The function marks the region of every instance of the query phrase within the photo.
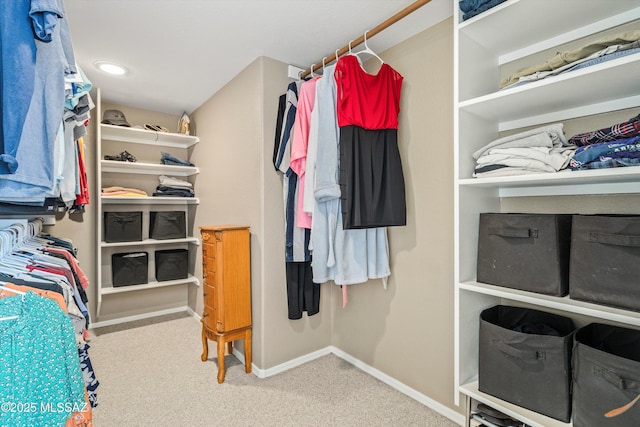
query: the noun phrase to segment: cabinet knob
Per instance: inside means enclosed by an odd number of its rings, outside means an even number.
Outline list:
[[[203,313],[203,316],[201,317],[205,318],[209,316],[209,313]]]

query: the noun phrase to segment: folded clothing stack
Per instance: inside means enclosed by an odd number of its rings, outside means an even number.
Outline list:
[[[472,418],[478,421],[483,425],[489,427],[494,427],[498,426],[503,427],[524,427],[523,423],[512,418],[484,404],[480,403],[477,407],[477,409],[472,416]]]
[[[466,20],[471,18],[502,3],[507,0],[459,0],[459,6],[461,11],[464,12],[462,20]]]
[[[504,176],[551,172],[556,172],[566,167],[576,149],[575,145],[569,144],[564,135],[563,126],[560,122],[497,139],[488,144],[472,155],[478,161],[472,177]]]
[[[573,136],[569,141],[578,146],[575,154],[571,160],[568,167],[573,170],[598,169],[640,165],[640,114],[627,121],[602,129]]]
[[[160,197],[194,197],[193,185],[187,181],[179,178],[162,175],[159,178],[160,184],[156,188],[156,190],[153,194],[153,196]]]
[[[130,188],[118,186],[108,187],[102,188],[102,196],[111,197],[148,197],[148,195],[145,191],[138,189],[134,188]]]
[[[500,83],[500,88],[504,89],[540,80],[552,76],[576,70],[640,52],[640,30],[633,30],[603,37],[573,50],[559,52],[548,60],[522,69],[504,79]]]
[[[161,163],[166,165],[187,166],[195,166],[195,165],[188,161],[177,157],[169,153],[165,152],[161,152]]]

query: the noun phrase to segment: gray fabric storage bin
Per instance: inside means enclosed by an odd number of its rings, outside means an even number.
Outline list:
[[[608,325],[592,323],[578,330],[575,336],[575,344],[573,358],[573,427],[638,427],[640,423],[640,401],[625,412],[613,417],[607,417],[603,415],[614,409],[624,406],[640,394],[640,331]]]
[[[103,212],[104,226],[104,241],[109,243],[113,242],[142,241],[142,211],[135,211],[133,212]]]
[[[640,311],[640,216],[630,215],[576,215],[573,217],[571,249],[570,284],[570,298],[610,306]]]
[[[178,239],[186,237],[186,226],[185,211],[150,211],[150,220],[149,237],[152,239]]]
[[[112,255],[112,283],[114,287],[125,286],[140,284],[144,284],[148,282],[148,256],[147,252],[132,252],[130,253],[117,253]]]
[[[170,249],[168,250],[159,250],[155,251],[155,273],[157,281],[163,281],[183,279],[188,278],[188,255],[189,253],[187,249]]]
[[[571,234],[571,215],[564,214],[480,213],[477,264],[477,281],[527,291],[556,296],[563,296],[568,293],[569,277],[569,250]]]
[[[571,319],[561,316],[531,309],[498,305],[483,311],[480,316],[479,345],[479,390],[506,401],[564,422],[569,422],[571,415],[570,372],[571,352],[575,328]]]

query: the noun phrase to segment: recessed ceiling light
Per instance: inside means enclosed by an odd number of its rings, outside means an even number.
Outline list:
[[[106,61],[100,61],[95,63],[96,67],[105,72],[111,74],[118,75],[122,75],[126,74],[128,70],[124,67],[114,63]]]

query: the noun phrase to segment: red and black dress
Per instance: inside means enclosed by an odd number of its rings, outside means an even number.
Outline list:
[[[335,77],[337,85],[337,106],[338,124],[340,128],[340,181],[342,205],[343,229],[352,229],[406,225],[406,207],[404,178],[397,140],[398,116],[400,109],[400,95],[403,77],[385,62],[376,75],[367,73],[361,66],[358,58],[354,55],[346,55],[338,60],[335,71]]]

